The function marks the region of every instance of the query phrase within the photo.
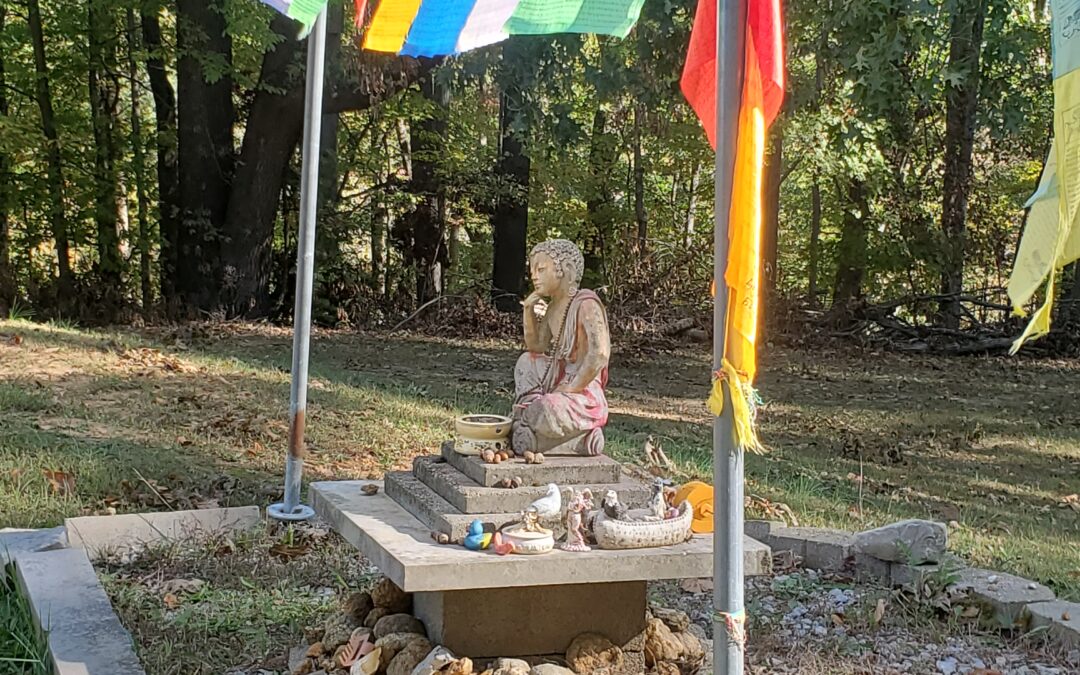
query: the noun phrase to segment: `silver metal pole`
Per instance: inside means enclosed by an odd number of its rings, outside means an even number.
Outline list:
[[[271,505],[267,510],[269,516],[279,520],[296,521],[308,519],[315,515],[312,508],[299,502],[304,457],[310,335],[319,169],[326,26],[326,7],[317,18],[308,40],[304,127],[302,153],[302,176],[294,318],[294,336],[291,377],[290,427],[286,460],[284,502]]]
[[[724,412],[714,422],[713,436],[714,498],[714,672],[720,675],[741,675],[744,671],[744,624],[743,513],[744,505],[742,452],[736,450],[730,399],[725,392]],[[743,76],[746,11],[746,0],[717,0],[716,83],[716,147],[714,177],[715,216],[714,239],[714,372],[721,369],[725,351],[728,293],[725,277],[727,267],[729,223]]]

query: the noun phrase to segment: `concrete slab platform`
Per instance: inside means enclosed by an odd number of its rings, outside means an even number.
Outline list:
[[[711,577],[713,536],[697,535],[689,542],[677,546],[634,550],[595,550],[589,553],[554,552],[537,556],[512,555],[501,557],[490,551],[476,552],[454,545],[439,545],[431,539],[429,527],[419,521],[382,491],[371,497],[360,492],[362,485],[376,481],[338,481],[312,483],[309,493],[315,511],[347,540],[355,546],[387,576],[407,592],[440,591]],[[768,546],[744,536],[744,566],[746,575],[759,575],[770,571],[771,555]]]
[[[453,465],[441,457],[431,456],[420,456],[413,461],[413,473],[422,482],[462,513],[466,514],[519,513],[546,493],[547,485],[535,486],[530,485],[512,489],[483,486],[460,471]],[[652,490],[648,485],[628,477],[619,476],[617,481],[610,483],[573,483],[575,489],[590,489],[598,500],[607,490],[615,490],[619,495],[620,501],[629,508],[641,508],[647,505]],[[561,489],[569,487],[567,483],[557,483]],[[518,468],[529,465],[519,464]]]
[[[80,549],[64,549],[45,552],[20,554],[15,561],[18,581],[30,604],[35,621],[40,628],[48,633],[48,647],[55,675],[144,675],[144,671],[135,654],[130,635],[119,621],[85,551]]]
[[[568,457],[554,456],[546,459],[543,464],[526,464],[522,458],[516,458],[497,464],[487,464],[475,457],[454,453],[452,440],[443,444],[441,452],[443,458],[455,468],[481,486],[492,487],[506,478],[521,477],[526,486],[545,486],[550,483],[561,485],[602,484],[620,482],[623,472],[620,464],[607,456],[583,457],[578,456]]]

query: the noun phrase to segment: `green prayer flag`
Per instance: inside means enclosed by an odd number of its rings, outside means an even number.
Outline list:
[[[626,36],[637,22],[644,0],[522,0],[506,24],[505,29],[510,35],[566,33],[593,33],[610,35],[622,38]]]

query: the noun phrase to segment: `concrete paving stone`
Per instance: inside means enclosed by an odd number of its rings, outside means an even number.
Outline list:
[[[967,566],[959,557],[951,554],[946,554],[941,563],[925,563],[918,565],[913,565],[902,563],[891,563],[891,582],[893,586],[914,588],[923,585],[929,580],[935,577],[940,577],[947,582],[947,576],[954,576],[958,578],[960,571]]]
[[[438,591],[669,579],[711,577],[713,536],[697,534],[691,541],[676,546],[633,550],[594,550],[589,553],[572,553],[559,550],[537,556],[513,555],[502,557],[491,551],[474,552],[455,545],[441,546],[430,538],[430,529],[393,500],[386,489],[369,498],[360,492],[361,485],[372,481],[315,482],[310,488],[311,502],[317,513],[348,541],[356,547],[399,587],[408,592]],[[746,575],[759,575],[770,572],[771,558],[768,546],[749,538],[744,538],[744,567]]]
[[[533,502],[546,494],[547,485],[512,488],[485,487],[470,478],[442,458],[434,456],[421,456],[413,461],[413,474],[459,511],[466,514],[520,513]],[[640,508],[647,505],[652,489],[643,483],[628,477],[622,477],[617,483],[573,485],[576,490],[590,489],[597,500],[609,490],[615,490],[619,495],[620,501],[629,508]],[[559,487],[565,491],[571,486],[559,483]]]
[[[75,548],[44,552],[20,554],[15,561],[19,584],[31,607],[34,619],[40,628],[48,633],[48,647],[55,675],[144,675],[144,671],[135,654],[131,638],[118,619],[85,551]]]
[[[200,538],[235,531],[254,528],[261,523],[260,509],[256,506],[101,516],[69,518],[65,520],[69,545],[73,548],[85,549],[94,561],[110,554],[127,552],[166,542]]]
[[[809,568],[823,570],[837,570],[844,566],[845,562],[854,552],[853,547],[854,537],[851,533],[840,530],[823,528],[799,528],[805,531],[805,538],[804,565]],[[789,535],[793,528],[788,528]]]
[[[1028,604],[1026,614],[1029,620],[1029,627],[1033,629],[1046,627],[1048,637],[1066,649],[1073,649],[1080,648],[1080,603],[1058,600]]]
[[[1055,596],[1051,590],[1042,584],[1009,574],[974,568],[970,568],[960,571],[958,580],[949,588],[955,592],[967,594],[990,608],[996,620],[1004,627],[1012,627],[1023,618],[1025,607],[1029,604],[1054,600]]]
[[[763,541],[774,531],[787,526],[783,521],[769,520],[753,520],[744,520],[744,534],[757,540]]]
[[[38,552],[67,548],[67,536],[66,529],[62,526],[46,529],[26,529],[8,528],[0,529],[0,567],[9,564],[18,554]]]
[[[486,464],[474,456],[461,455],[453,451],[453,441],[448,441],[442,445],[441,454],[450,464],[480,485],[491,488],[505,478],[521,477],[526,486],[545,486],[551,482],[561,486],[572,485],[618,483],[623,473],[621,465],[616,461],[606,456],[584,457],[570,457],[560,456],[546,457],[543,464],[526,464],[522,458],[516,458],[497,464]]]
[[[855,576],[858,581],[865,583],[888,584],[892,584],[892,571],[893,563],[886,561],[861,553],[855,553],[854,557],[855,571]]]

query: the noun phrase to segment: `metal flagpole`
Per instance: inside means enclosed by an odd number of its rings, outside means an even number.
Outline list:
[[[731,400],[725,389],[723,414],[715,419],[713,433],[713,457],[715,496],[714,525],[714,672],[720,675],[741,675],[744,671],[744,649],[745,629],[743,549],[743,455],[735,446]],[[725,278],[728,255],[728,236],[742,89],[746,16],[746,0],[715,0],[717,4],[716,86],[716,146],[714,176],[715,219],[714,234],[714,341],[713,372],[721,370],[725,352],[728,293]]]
[[[286,459],[284,502],[271,505],[267,510],[268,515],[279,520],[296,521],[308,519],[315,515],[312,508],[299,502],[303,465],[308,376],[312,295],[320,151],[324,64],[327,8],[323,7],[308,38],[302,165],[302,176],[294,318],[294,335],[291,376],[290,426]]]

